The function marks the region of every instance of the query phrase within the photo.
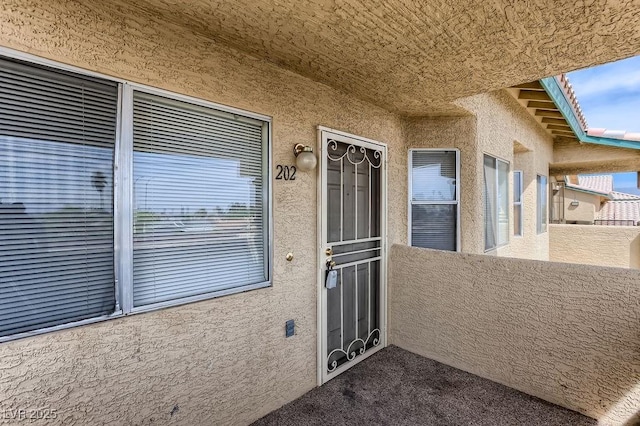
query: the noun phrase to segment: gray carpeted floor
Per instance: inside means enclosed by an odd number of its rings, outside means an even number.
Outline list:
[[[325,384],[255,422],[253,426],[274,425],[394,425],[485,425],[489,426],[510,425],[595,425],[596,421],[577,413],[482,378],[391,346],[377,353]]]

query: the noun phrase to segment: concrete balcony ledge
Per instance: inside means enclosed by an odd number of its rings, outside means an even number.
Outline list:
[[[394,245],[391,250],[389,285],[389,339],[391,343],[410,351],[519,390],[592,417],[604,425],[633,425],[640,420],[640,270],[515,259],[437,251]]]
[[[551,260],[560,262],[640,269],[640,226],[611,226],[589,225],[559,224],[550,224],[549,229],[549,256]]]

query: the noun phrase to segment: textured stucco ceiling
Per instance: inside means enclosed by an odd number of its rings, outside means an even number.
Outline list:
[[[208,0],[139,0],[134,3],[144,11],[245,51],[394,111],[414,115],[454,112],[457,107],[446,105],[454,99],[534,80],[562,72],[619,59],[640,53],[640,0],[464,0],[410,1],[406,0]]]

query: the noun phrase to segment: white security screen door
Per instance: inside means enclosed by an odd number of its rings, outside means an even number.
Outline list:
[[[328,129],[320,128],[321,152],[320,212],[321,216],[320,249],[320,328],[319,379],[323,383],[383,347],[385,343],[385,294],[386,260],[385,222],[386,210],[386,147],[379,143]],[[332,270],[335,281],[326,280]]]

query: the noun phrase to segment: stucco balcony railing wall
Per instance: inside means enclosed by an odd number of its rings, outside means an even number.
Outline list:
[[[549,257],[551,261],[604,266],[640,269],[640,227],[636,226],[576,225],[550,224],[549,229]]]
[[[630,424],[640,413],[640,352],[637,320],[640,316],[640,271],[436,251],[393,245],[391,253],[390,288],[390,342],[405,349],[490,379],[599,419],[601,424],[612,425]]]

